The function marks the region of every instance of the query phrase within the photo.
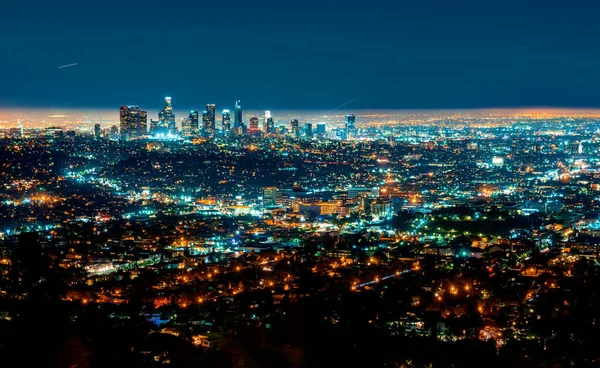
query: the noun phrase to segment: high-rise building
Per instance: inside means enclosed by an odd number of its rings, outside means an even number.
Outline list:
[[[98,139],[101,137],[101,129],[100,124],[96,123],[94,126],[94,136],[97,140]]]
[[[199,114],[197,110],[191,110],[189,113],[189,117],[192,128],[192,133],[193,135],[197,135],[199,130]]]
[[[173,134],[177,131],[176,124],[175,115],[172,106],[171,97],[165,97],[165,108],[159,111],[159,118],[160,124],[166,126],[168,132]]]
[[[137,127],[137,136],[139,137],[143,136],[147,134],[147,111],[141,109],[140,114],[140,122],[138,126]]]
[[[259,119],[256,117],[252,117],[250,118],[249,129],[249,133],[252,134],[256,134],[259,130]]]
[[[158,133],[159,128],[160,124],[160,121],[152,119],[151,118],[150,124],[150,128],[149,133],[153,135],[154,134]]]
[[[265,111],[263,126],[265,133],[270,134],[274,134],[275,132],[275,128],[273,119],[271,115],[270,111]]]
[[[228,132],[231,130],[231,117],[230,110],[226,109],[224,109],[222,113],[222,127],[223,131]]]
[[[211,131],[210,126],[210,118],[208,113],[206,110],[202,112],[202,129],[204,134],[206,134],[210,132]]]
[[[193,126],[192,119],[188,117],[189,118],[185,118],[182,122],[182,135],[185,136],[190,137],[194,135],[194,131]]]
[[[112,125],[110,129],[110,134],[113,138],[117,138],[119,134],[119,129],[117,125]]]
[[[216,122],[215,124],[216,119],[215,108],[215,104],[208,104],[206,105],[206,109],[209,125],[209,131],[214,132],[216,128]]]
[[[297,119],[293,119],[290,123],[290,131],[292,136],[295,137],[299,137],[300,135],[299,123]]]
[[[312,137],[313,135],[312,124],[310,123],[306,123],[305,126],[305,136],[308,137]]]
[[[322,136],[324,136],[326,133],[326,124],[324,123],[318,123],[316,127],[316,134]]]
[[[121,137],[126,139],[131,138],[135,138],[140,137],[146,134],[147,124],[147,111],[140,110],[138,106],[120,106],[120,121]]]
[[[265,187],[263,191],[263,204],[265,207],[270,206],[275,206],[277,205],[278,195],[278,189],[274,187]]]
[[[236,100],[235,104],[234,115],[234,128],[236,132],[240,129],[241,129],[243,123],[242,112],[242,107],[240,103],[240,100]]]
[[[346,117],[345,125],[346,131],[346,137],[347,139],[352,137],[353,135],[354,137],[355,129],[355,115],[353,114],[347,114]]]

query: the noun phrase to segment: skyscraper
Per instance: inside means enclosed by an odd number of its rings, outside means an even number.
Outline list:
[[[140,137],[146,134],[147,122],[147,111],[140,110],[138,106],[120,106],[120,121],[121,137],[125,139],[131,138],[135,138]]]
[[[198,111],[194,110],[191,110],[189,114],[190,123],[192,128],[192,133],[193,135],[197,135],[199,130],[199,115]]]
[[[256,117],[252,117],[250,118],[249,129],[249,133],[252,134],[256,134],[259,130],[259,119]]]
[[[169,133],[175,133],[177,129],[176,126],[175,114],[174,114],[171,101],[171,97],[165,97],[165,108],[159,111],[159,120],[161,124],[167,127]]]
[[[305,126],[305,136],[308,137],[312,137],[313,135],[312,124],[310,123],[306,123]]]
[[[290,130],[292,137],[299,137],[300,135],[299,123],[297,119],[293,119],[290,123]]]
[[[203,134],[207,134],[210,133],[211,129],[210,128],[210,118],[208,113],[206,110],[202,112],[202,128]]]
[[[265,131],[265,133],[270,134],[274,134],[275,132],[275,128],[273,119],[271,115],[270,111],[265,111],[263,127]]]
[[[324,136],[326,133],[326,124],[324,123],[318,123],[316,127],[316,134],[322,136]]]
[[[101,129],[100,124],[96,123],[94,126],[94,137],[97,139],[99,139],[101,135]],[[21,134],[22,136],[22,133]]]
[[[150,123],[150,127],[149,132],[151,134],[156,134],[158,130],[159,124],[160,126],[160,121],[152,119],[151,119]]]
[[[184,118],[182,122],[181,134],[184,136],[192,136],[192,126],[191,119],[187,118]]]
[[[215,111],[215,104],[208,104],[206,105],[206,109],[209,125],[209,131],[214,132],[216,128],[215,119],[216,116]]]
[[[224,109],[222,113],[222,127],[223,131],[228,132],[231,130],[231,115],[229,110],[228,109]]]
[[[242,107],[240,104],[240,100],[235,101],[234,118],[234,128],[236,132],[240,129],[241,129],[243,123],[242,116]]]
[[[354,136],[355,130],[355,115],[353,114],[347,114],[346,117],[345,127],[346,129],[346,137],[347,139],[353,136]]]

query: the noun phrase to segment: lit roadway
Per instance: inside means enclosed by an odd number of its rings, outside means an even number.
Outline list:
[[[355,287],[356,288],[360,288],[369,285],[374,284],[387,279],[395,277],[412,272],[414,270],[411,269],[407,270],[401,271],[394,273],[394,274],[383,277],[381,279],[377,278],[371,281],[360,284]]]

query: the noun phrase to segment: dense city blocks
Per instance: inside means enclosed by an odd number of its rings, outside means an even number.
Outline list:
[[[51,116],[9,111],[0,132],[0,351],[12,359],[29,359],[22,351],[38,351],[42,364],[64,366],[147,366],[322,367],[592,366],[600,363],[597,346],[600,288],[598,255],[600,243],[600,114],[585,111],[519,110],[414,113],[391,111],[284,112],[243,110],[240,100],[220,110],[208,103],[203,111],[178,112],[176,99],[167,98],[157,116],[136,105],[124,105],[111,111],[74,112]]]

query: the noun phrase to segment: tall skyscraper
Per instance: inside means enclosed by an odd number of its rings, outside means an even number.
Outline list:
[[[313,135],[312,124],[310,123],[306,123],[305,126],[305,136],[308,137],[312,137]]]
[[[355,129],[355,115],[353,114],[347,114],[346,117],[345,127],[346,129],[346,137],[347,139],[352,137],[353,135],[354,137]]]
[[[159,111],[159,120],[161,124],[167,127],[169,133],[175,134],[177,129],[176,124],[175,115],[172,106],[171,97],[165,97],[165,108]]]
[[[199,115],[198,111],[194,110],[191,110],[189,114],[190,123],[192,128],[192,133],[193,135],[197,135],[199,131]]]
[[[298,137],[300,136],[300,132],[299,123],[297,119],[293,119],[290,123],[290,132],[293,138],[294,137]]]
[[[249,129],[249,133],[252,134],[256,134],[259,130],[259,119],[256,117],[252,117],[250,118]]]
[[[113,138],[117,138],[119,133],[119,127],[118,129],[117,125],[112,125],[110,129],[110,134]]]
[[[265,111],[263,126],[265,133],[270,134],[274,134],[275,132],[275,128],[273,119],[271,115],[270,111]]]
[[[222,127],[223,131],[228,132],[231,130],[231,115],[229,110],[228,109],[224,109],[222,113]]]
[[[202,132],[203,134],[207,134],[210,133],[211,130],[210,125],[210,118],[208,113],[206,110],[202,112]]]
[[[121,137],[125,139],[131,138],[135,138],[140,137],[146,134],[147,122],[147,111],[140,110],[138,106],[120,106],[120,121]]]
[[[326,133],[326,124],[324,123],[318,123],[316,127],[316,134],[322,136],[324,136]]]
[[[159,124],[160,126],[160,121],[152,119],[150,121],[150,126],[149,133],[152,134],[156,134],[158,130]]]
[[[206,105],[206,109],[209,125],[209,131],[214,132],[216,128],[215,117],[216,117],[215,110],[215,104],[208,104]]]
[[[237,131],[242,128],[243,121],[242,118],[242,107],[240,103],[240,99],[235,102],[234,117],[234,129]]]
[[[139,124],[137,127],[137,136],[140,137],[147,134],[147,111],[141,109],[140,113],[140,117]]]
[[[101,129],[100,124],[96,123],[94,126],[94,137],[97,139],[99,139],[101,135]]]

